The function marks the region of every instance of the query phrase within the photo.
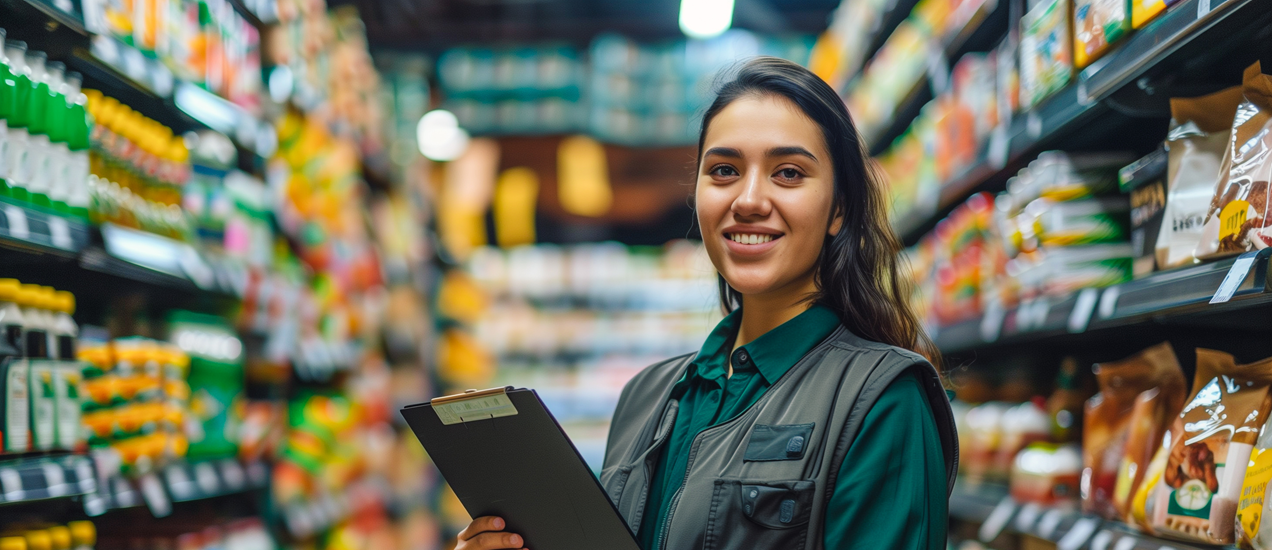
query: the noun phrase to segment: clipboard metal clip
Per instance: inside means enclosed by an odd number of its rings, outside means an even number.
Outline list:
[[[468,390],[464,393],[438,397],[431,400],[430,405],[444,426],[508,416],[518,415],[517,410],[507,395],[508,387],[501,387],[482,390]]]

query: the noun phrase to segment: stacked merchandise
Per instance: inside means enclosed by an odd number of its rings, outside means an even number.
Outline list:
[[[1127,162],[1124,154],[1071,154],[1055,151],[1045,153],[1009,181],[1007,191],[991,199],[986,193],[972,196],[908,253],[919,292],[919,311],[928,312],[930,326],[942,326],[973,318],[991,307],[1004,308],[1045,296],[1065,296],[1079,289],[1111,286],[1130,279],[1132,251],[1129,241],[1127,198],[1108,194],[1116,189],[1117,170]]]
[[[780,38],[760,37],[739,29],[707,41],[678,41],[644,46],[619,35],[601,35],[593,41],[587,53],[564,47],[506,50],[456,48],[445,52],[439,61],[440,84],[447,98],[446,106],[455,113],[461,125],[476,134],[549,134],[585,131],[603,141],[634,145],[683,145],[694,142],[693,116],[702,109],[717,71],[735,60],[757,55],[771,55],[805,63],[812,41],[804,37]]]
[[[85,26],[102,40],[114,39],[139,50],[146,58],[159,60],[176,78],[199,86],[253,113],[261,111],[261,42],[259,30],[238,13],[230,0],[181,0],[161,1],[127,1],[85,2]]]
[[[0,365],[0,386],[3,390],[3,409],[0,413],[0,455],[55,451],[82,451],[85,443],[81,420],[82,371],[76,361],[75,344],[78,328],[71,316],[75,307],[75,299],[70,293],[32,284],[22,284],[13,279],[0,279],[0,321],[4,334],[0,349],[3,361]]]
[[[28,51],[26,43],[15,40],[4,41],[5,33],[0,29],[0,148],[4,153],[0,161],[0,196],[3,200],[38,206],[65,216],[86,218],[88,209],[89,135],[90,123],[85,112],[85,96],[80,89],[82,80],[78,73],[67,72],[63,63],[48,60],[44,52]]]
[[[6,527],[0,533],[0,550],[92,550],[98,546],[96,526],[91,521],[73,521],[63,525],[38,523],[27,525],[20,524]]]

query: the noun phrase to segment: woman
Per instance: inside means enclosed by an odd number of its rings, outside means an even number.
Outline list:
[[[742,65],[705,113],[700,134],[695,204],[705,248],[719,274],[721,298],[728,313],[697,352],[646,368],[624,387],[611,428],[601,482],[645,550],[840,548],[938,549],[946,546],[947,498],[957,463],[957,444],[950,407],[936,370],[918,353],[935,354],[906,302],[897,262],[899,244],[886,220],[884,190],[868,165],[865,150],[842,101],[830,87],[802,66],[775,58],[757,58]],[[457,550],[522,548],[521,536],[504,532],[501,518],[478,518],[459,535]]]

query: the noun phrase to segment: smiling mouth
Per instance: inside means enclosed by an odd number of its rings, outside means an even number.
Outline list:
[[[782,235],[733,233],[724,235],[729,239],[740,244],[754,245],[759,244],[764,244],[777,239],[781,238]]]

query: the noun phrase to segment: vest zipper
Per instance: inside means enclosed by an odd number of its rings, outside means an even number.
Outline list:
[[[659,534],[659,539],[655,546],[661,550],[666,550],[667,537],[671,524],[675,512],[685,487],[688,481],[692,464],[698,449],[698,437],[695,436],[686,466],[685,475],[682,483],[673,497],[666,516],[666,520]]]

